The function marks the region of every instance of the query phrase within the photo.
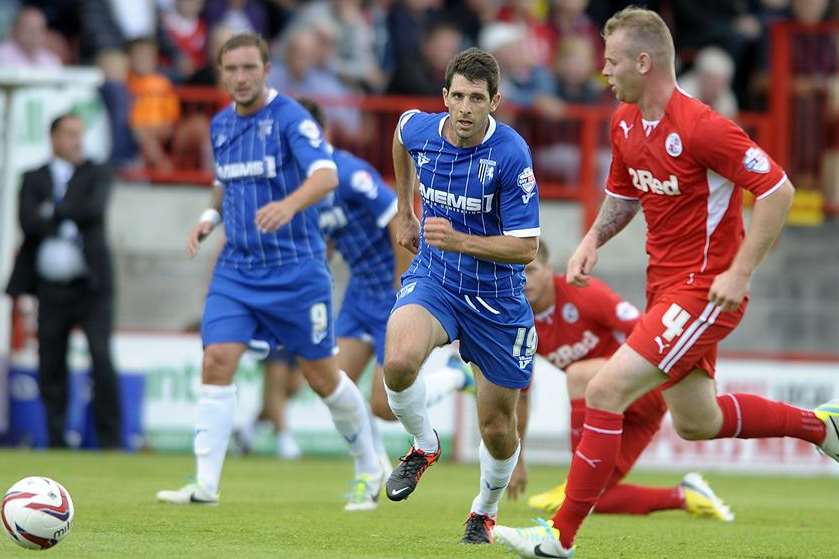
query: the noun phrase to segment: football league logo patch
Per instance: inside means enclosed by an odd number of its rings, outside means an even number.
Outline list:
[[[534,194],[535,194],[536,182],[535,176],[531,167],[527,167],[517,176],[517,185],[525,192],[522,196],[522,202],[526,205]]]
[[[768,157],[760,148],[754,147],[748,149],[744,157],[743,163],[746,170],[756,173],[765,174],[769,172],[771,167]]]
[[[298,126],[298,130],[300,134],[308,139],[310,144],[314,148],[319,147],[322,141],[320,130],[317,124],[313,120],[307,119],[300,122]]]
[[[680,137],[677,133],[673,132],[667,136],[665,143],[665,147],[668,154],[673,157],[677,157],[681,154],[683,150],[683,146],[682,141]]]

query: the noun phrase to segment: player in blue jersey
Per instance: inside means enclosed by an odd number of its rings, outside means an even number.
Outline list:
[[[325,260],[325,246],[319,230],[317,203],[337,186],[336,167],[317,124],[297,102],[267,89],[265,83],[270,67],[267,45],[257,34],[235,35],[220,49],[218,62],[221,78],[234,103],[214,117],[210,129],[218,188],[215,207],[206,211],[189,235],[187,251],[194,256],[202,239],[223,219],[226,239],[209,288],[201,328],[204,355],[194,443],[197,466],[196,482],[179,490],[158,492],[158,499],[172,503],[216,503],[222,466],[230,437],[236,401],[236,388],[231,379],[250,339],[264,339],[298,357],[298,363],[308,383],[328,407],[336,427],[349,444],[355,461],[356,479],[366,487],[367,499],[347,503],[346,510],[374,509],[383,476],[372,443],[370,423],[364,400],[354,383],[336,365],[331,302],[331,278]]]
[[[338,169],[339,183],[331,198],[331,203],[319,205],[321,230],[334,244],[349,268],[350,277],[335,324],[339,351],[338,364],[356,383],[373,356],[376,364],[372,385],[371,406],[373,415],[388,421],[396,420],[389,407],[384,389],[382,366],[384,360],[386,324],[395,300],[401,274],[407,267],[412,253],[398,246],[393,218],[397,210],[396,194],[369,163],[344,150],[336,149],[332,154]],[[471,374],[458,359],[452,358],[448,365],[425,375],[427,402],[431,406],[453,391],[468,389],[473,385]],[[322,109],[313,100],[297,99],[325,131],[329,135]],[[384,469],[392,469],[380,435],[373,419],[374,444]]]
[[[389,406],[415,441],[387,481],[387,496],[392,500],[406,499],[415,489],[420,477],[440,456],[439,440],[430,422],[425,403],[425,384],[415,381],[419,367],[433,348],[459,338],[461,357],[472,364],[476,379],[479,426],[482,440],[479,450],[481,474],[479,495],[473,500],[462,543],[490,543],[499,501],[517,462],[520,448],[516,427],[516,408],[519,392],[530,380],[537,341],[532,311],[523,293],[523,267],[535,257],[540,229],[538,192],[528,145],[511,127],[495,121],[491,115],[500,102],[498,64],[492,55],[475,48],[460,53],[448,65],[442,99],[449,112],[433,114],[409,111],[400,116],[392,145],[399,203],[395,220],[399,244],[417,253],[405,276],[388,324],[384,372]],[[413,185],[416,180],[423,203],[422,222],[418,221],[413,210]]]

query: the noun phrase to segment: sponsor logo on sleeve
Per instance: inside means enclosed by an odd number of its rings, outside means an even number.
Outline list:
[[[313,148],[317,148],[322,144],[323,140],[322,141],[320,130],[317,124],[312,119],[305,119],[299,123],[298,130],[300,134],[308,139],[310,144]]]
[[[377,190],[376,185],[370,173],[365,170],[358,170],[353,173],[350,182],[352,189],[364,195],[370,199],[375,199],[378,193]]]
[[[527,167],[518,175],[517,180],[518,186],[525,192],[522,196],[522,202],[526,205],[534,194],[535,194],[536,182],[535,176],[531,167]]]
[[[628,321],[637,319],[640,315],[639,310],[632,304],[626,301],[622,301],[617,305],[616,310],[616,315],[619,320],[624,321]]]
[[[743,160],[744,167],[748,171],[756,173],[765,174],[769,172],[771,167],[767,154],[762,150],[756,147],[752,147],[747,150]]]

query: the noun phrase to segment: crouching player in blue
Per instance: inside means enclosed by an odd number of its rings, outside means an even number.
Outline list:
[[[386,325],[395,301],[400,277],[409,265],[412,254],[398,246],[393,218],[397,211],[397,196],[369,163],[344,150],[337,149],[332,152],[337,167],[339,183],[331,198],[331,203],[319,204],[321,232],[330,240],[349,268],[350,277],[335,324],[339,352],[338,364],[356,383],[371,359],[376,357],[370,402],[373,415],[387,421],[396,420],[388,405],[384,387],[382,367],[384,361]],[[452,358],[447,367],[424,374],[428,405],[433,405],[455,390],[464,390],[473,386],[471,372],[460,360]],[[329,132],[322,108],[312,100],[302,98],[297,100],[311,114],[329,137]],[[383,468],[389,473],[392,469],[380,435],[373,418],[373,439]],[[352,493],[356,499],[366,500],[367,493],[359,480]]]
[[[235,103],[215,116],[210,128],[218,184],[215,207],[206,211],[189,236],[187,252],[194,256],[200,243],[223,219],[227,241],[216,263],[205,306],[201,330],[204,355],[194,443],[197,466],[196,482],[179,490],[158,492],[158,500],[176,504],[218,502],[220,476],[232,428],[236,401],[236,387],[231,383],[239,360],[251,339],[267,340],[299,357],[299,366],[309,384],[327,406],[337,429],[350,445],[357,478],[366,480],[372,501],[377,497],[382,474],[372,442],[370,423],[364,400],[354,383],[337,366],[332,318],[331,279],[325,260],[325,246],[319,230],[317,203],[337,186],[336,166],[318,126],[297,102],[267,89],[265,83],[270,68],[267,45],[258,35],[244,34],[232,37],[219,51],[219,69],[225,88]],[[352,501],[344,508],[358,510]]]
[[[388,499],[405,500],[415,489],[422,473],[440,457],[439,440],[430,422],[425,403],[425,384],[416,380],[418,369],[434,347],[459,339],[462,359],[471,363],[476,377],[478,421],[482,440],[479,450],[481,475],[479,495],[473,500],[462,543],[491,543],[498,503],[516,465],[520,449],[516,428],[516,407],[520,389],[529,385],[537,342],[532,311],[523,293],[523,269],[536,255],[540,230],[538,193],[528,145],[513,129],[494,120],[490,114],[500,104],[498,63],[491,55],[478,49],[467,49],[449,62],[442,98],[449,112],[434,114],[408,111],[400,117],[392,145],[399,203],[395,218],[399,244],[417,253],[405,276],[388,324],[384,367],[386,390],[391,409],[415,441],[386,483]],[[418,182],[423,205],[422,224],[415,217],[412,201],[414,181]]]

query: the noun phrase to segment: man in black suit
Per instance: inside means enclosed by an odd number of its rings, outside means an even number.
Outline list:
[[[82,143],[83,125],[79,116],[64,113],[53,121],[50,130],[53,158],[41,167],[24,173],[19,198],[19,219],[24,236],[6,292],[13,297],[30,293],[38,298],[39,386],[46,411],[50,447],[66,447],[64,425],[68,399],[68,372],[67,355],[69,335],[73,326],[80,326],[87,338],[92,364],[94,414],[98,443],[103,449],[120,447],[121,409],[116,376],[111,357],[110,347],[113,318],[113,275],[110,252],[106,242],[105,212],[112,179],[107,168],[84,159]]]

